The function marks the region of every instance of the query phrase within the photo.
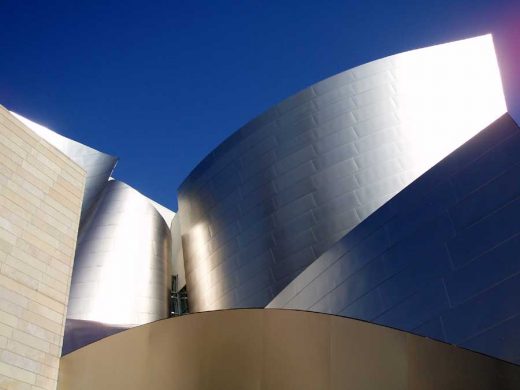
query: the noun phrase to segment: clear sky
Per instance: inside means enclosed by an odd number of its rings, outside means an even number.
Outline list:
[[[131,1],[41,1],[1,0],[0,5],[0,104],[69,137],[100,150],[121,157],[114,176],[168,207],[176,209],[176,189],[194,166],[210,151],[240,126],[277,102],[320,80],[344,70],[382,57],[413,49],[489,33],[494,35],[509,110],[516,120],[520,121],[520,0],[430,0],[288,1]]]

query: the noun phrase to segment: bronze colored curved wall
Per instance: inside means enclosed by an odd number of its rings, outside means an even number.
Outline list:
[[[465,350],[400,331],[351,319],[322,314],[299,311],[251,309],[200,313],[161,321],[128,330],[75,351],[60,360],[59,390],[108,389],[112,390],[213,389],[239,390],[290,389],[400,389],[520,389],[520,367]]]

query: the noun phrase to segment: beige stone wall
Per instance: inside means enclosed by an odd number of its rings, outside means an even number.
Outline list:
[[[0,389],[55,389],[62,343],[66,311],[84,184],[85,172],[71,160],[31,131],[0,106]]]
[[[59,390],[169,390],[173,389],[192,390],[380,390],[516,390],[520,389],[520,367],[436,341],[366,322],[330,315],[300,311],[267,309],[243,309],[207,312],[168,319],[130,329],[77,350],[63,357],[60,364]]]

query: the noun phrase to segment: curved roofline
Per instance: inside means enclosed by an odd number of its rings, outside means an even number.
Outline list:
[[[107,157],[113,159],[117,162],[120,157],[103,152],[70,138],[67,137],[51,129],[21,115],[15,112],[10,110],[9,112],[19,120],[25,125],[38,134],[43,137],[48,136],[54,137],[55,140],[61,140],[75,144],[85,148],[93,152],[98,153]],[[45,136],[42,135],[46,132]],[[52,142],[46,141],[50,143]]]
[[[279,101],[266,110],[245,123],[221,142],[196,164],[194,168],[189,172],[178,187],[176,192],[179,192],[185,185],[187,181],[192,175],[196,174],[197,170],[203,165],[209,163],[216,153],[216,152],[225,147],[227,143],[231,143],[239,141],[242,137],[246,138],[249,134],[246,134],[247,130],[258,122],[264,121],[263,126],[276,121],[276,112],[279,106],[285,102],[289,102],[297,96],[318,86],[330,80],[345,74],[349,72],[353,72],[361,67],[391,59],[391,58],[413,52],[423,50],[428,50],[436,47],[453,44],[458,42],[482,39],[493,39],[492,33],[481,35],[443,43],[435,45],[412,49],[387,56],[364,63],[335,74],[307,86],[286,98]],[[358,78],[362,79],[363,77]]]

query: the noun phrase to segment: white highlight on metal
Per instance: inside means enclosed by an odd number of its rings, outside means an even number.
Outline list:
[[[396,91],[395,102],[400,123],[400,131],[403,136],[404,146],[409,148],[413,156],[415,170],[424,171],[438,162],[440,156],[446,156],[507,111],[500,75],[491,35],[479,37],[408,52],[392,57],[396,64],[395,71],[396,80],[394,87]]]
[[[100,199],[92,209],[80,231],[72,279],[67,319],[93,321],[122,326],[139,325],[167,317],[168,311],[169,272],[171,251],[171,241],[169,228],[161,216],[146,197],[124,183],[112,179],[101,195]]]
[[[86,180],[82,208],[81,221],[85,218],[86,213],[92,205],[105,186],[117,162],[117,158],[89,147],[59,134],[18,114],[11,111],[12,114],[29,128],[63,153],[86,171]]]

